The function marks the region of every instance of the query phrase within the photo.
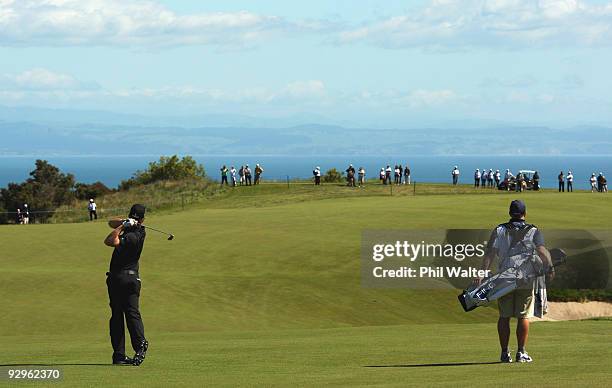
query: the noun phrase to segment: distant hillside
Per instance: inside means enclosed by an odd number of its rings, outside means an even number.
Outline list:
[[[23,121],[3,121],[0,115],[0,132],[4,135],[0,147],[0,155],[46,154],[67,155],[100,154],[247,154],[282,155],[387,154],[436,155],[471,154],[514,154],[551,155],[580,154],[588,155],[609,153],[612,148],[612,129],[600,127],[584,127],[569,129],[555,129],[544,127],[504,127],[449,129],[441,128],[389,129],[360,129],[337,126],[313,124],[284,127],[217,126],[185,127],[178,126],[81,124],[76,123],[30,122],[25,116]]]

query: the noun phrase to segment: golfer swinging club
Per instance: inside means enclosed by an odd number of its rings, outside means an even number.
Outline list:
[[[544,266],[548,267],[549,279],[554,278],[554,269],[549,251],[544,247],[544,239],[538,228],[525,222],[526,212],[526,207],[523,201],[515,200],[510,203],[509,214],[511,218],[508,222],[500,225],[493,231],[487,246],[488,250],[484,258],[482,268],[488,270],[496,256],[500,258],[499,267],[500,272],[519,265],[518,261],[539,258]],[[537,316],[542,316],[546,308],[546,301],[544,277],[531,280],[524,285],[505,295],[498,300],[499,310],[499,318],[497,326],[501,351],[500,361],[508,363],[513,361],[508,347],[510,334],[510,318],[514,317],[518,319],[516,332],[518,347],[516,362],[532,362],[532,359],[525,350],[529,331],[529,318],[534,317],[534,308]],[[479,285],[482,279],[478,278],[473,281]]]
[[[114,248],[106,280],[112,313],[109,323],[111,342],[114,351],[112,358],[113,364],[120,365],[133,365],[138,366],[144,361],[148,345],[144,335],[144,328],[139,310],[139,300],[141,284],[138,272],[139,266],[138,262],[142,251],[146,234],[143,224],[145,216],[145,206],[138,204],[132,206],[127,220],[114,219],[109,221],[109,226],[114,230],[104,239],[104,244]],[[131,344],[135,354],[133,358],[127,357],[125,353],[125,338],[124,315],[130,336]]]

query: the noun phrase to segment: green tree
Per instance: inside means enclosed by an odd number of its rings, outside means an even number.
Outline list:
[[[21,184],[11,183],[4,189],[0,190],[0,201],[3,207],[10,211],[14,211],[18,208],[23,209],[23,205],[27,203],[30,212],[42,211],[44,213],[32,214],[32,218],[43,221],[52,216],[55,209],[61,205],[69,203],[74,200],[73,188],[74,190],[75,180],[73,174],[64,174],[56,167],[44,160],[37,160],[35,164],[35,168],[30,174],[30,178]]]

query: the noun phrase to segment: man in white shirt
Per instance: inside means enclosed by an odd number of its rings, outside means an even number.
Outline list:
[[[478,169],[477,168],[474,174],[474,187],[477,188],[479,187],[481,176],[480,170]]]
[[[570,170],[567,175],[566,177],[567,183],[567,192],[573,192],[573,179],[574,179],[572,171]]]
[[[591,178],[590,176],[591,192],[596,192],[597,190],[597,184],[596,186],[597,180],[595,172],[594,174],[593,172]]]
[[[313,173],[315,181],[315,185],[320,185],[321,175],[321,171],[319,166],[317,166],[313,171]]]
[[[232,181],[232,186],[234,186],[235,187],[237,182],[236,179],[236,175],[237,171],[234,166],[231,166],[230,171],[230,173]]]
[[[451,173],[452,175],[453,185],[457,185],[460,173],[458,166],[454,166],[454,167]]]
[[[90,221],[97,220],[97,206],[92,197],[89,201],[88,207],[89,213]]]

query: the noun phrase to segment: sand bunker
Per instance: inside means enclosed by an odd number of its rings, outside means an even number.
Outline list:
[[[612,303],[595,301],[585,302],[586,303],[574,302],[549,302],[548,314],[545,315],[543,319],[534,318],[534,321],[553,321],[576,320],[600,317],[612,317]]]

